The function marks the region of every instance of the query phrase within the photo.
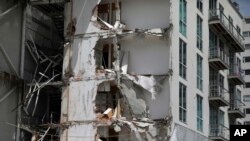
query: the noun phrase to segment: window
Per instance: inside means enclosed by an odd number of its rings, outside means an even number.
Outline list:
[[[201,96],[197,95],[197,130],[201,131],[202,133],[203,129],[203,107],[202,103],[203,99]]]
[[[98,7],[98,22],[101,19],[108,23],[112,25],[114,25],[116,21],[116,14],[119,14],[116,12],[118,12],[116,7],[116,3],[106,3],[104,4],[99,4]],[[120,8],[121,7],[121,3],[119,3]]]
[[[209,10],[213,10],[217,8],[216,7],[217,0],[209,0]]]
[[[250,121],[246,121],[245,120],[244,125],[250,125]]]
[[[202,13],[203,11],[203,0],[197,0],[197,7]]]
[[[245,108],[245,114],[250,114],[250,108]]]
[[[250,69],[246,69],[245,71],[245,75],[250,75]]]
[[[179,27],[180,29],[179,30],[182,35],[186,36],[186,10],[187,12],[186,7],[186,0],[180,0],[179,11]]]
[[[202,37],[202,21],[201,16],[200,18],[197,14],[197,48],[201,50],[202,51],[203,44]]]
[[[186,55],[187,57],[186,50],[186,43],[184,42],[180,39],[179,42],[179,74],[182,78],[186,79],[186,57],[187,59]]]
[[[244,57],[244,62],[250,62],[250,57]]]
[[[250,49],[250,44],[245,44],[245,49]]]
[[[240,108],[242,104],[241,102],[242,100],[241,96],[241,92],[238,88],[236,91],[237,92],[236,95],[236,104],[234,108]]]
[[[244,95],[243,97],[243,101],[246,102],[250,102],[250,95]]]
[[[250,31],[245,31],[244,33],[243,31],[243,36],[246,37],[250,37]]]
[[[197,88],[202,91],[203,89],[203,85],[202,70],[202,64],[203,58],[199,55],[197,53]]]
[[[224,126],[225,124],[224,119],[224,115],[225,115],[223,111],[221,110],[219,110],[219,124]]]
[[[245,82],[245,88],[250,88],[250,82]]]
[[[186,86],[181,83],[179,83],[179,120],[182,122],[186,123]]]

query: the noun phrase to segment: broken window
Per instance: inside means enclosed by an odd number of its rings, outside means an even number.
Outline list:
[[[116,7],[116,3],[104,3],[106,4],[102,4],[98,5],[98,17],[100,18],[99,21],[102,20],[112,25],[114,25],[116,21],[117,16],[116,18],[116,16],[118,7]],[[121,3],[119,3],[119,7],[121,7]]]
[[[112,44],[104,44],[100,43],[97,47],[95,51],[96,63],[97,69],[112,69],[113,67],[112,63],[115,61],[114,54],[114,45]]]
[[[101,83],[98,88],[98,92],[96,98],[96,113],[104,113],[107,109],[111,108],[113,110],[115,109],[118,101],[118,88],[110,82],[103,82],[105,83]]]

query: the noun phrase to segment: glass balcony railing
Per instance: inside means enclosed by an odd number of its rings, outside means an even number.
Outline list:
[[[218,84],[212,84],[214,85],[210,85],[209,96],[211,98],[219,98],[225,101],[226,103],[225,107],[226,106],[230,106],[228,105],[230,101],[229,99],[229,95],[227,90]]]
[[[210,125],[210,138],[212,137],[213,139],[218,140],[225,140],[225,141],[229,140],[229,134],[230,136],[229,128],[228,128],[221,124],[217,124],[219,125]]]
[[[229,69],[229,74],[228,79],[229,79],[235,82],[237,84],[235,85],[240,85],[244,84],[244,81],[243,76],[244,72],[241,68],[240,65],[236,64],[230,64]]]
[[[219,20],[220,22],[227,31],[238,44],[242,47],[244,47],[244,42],[243,44],[244,38],[239,31],[239,29],[237,29],[229,19],[223,12],[224,11],[218,10],[220,9],[216,9],[214,10],[210,10],[209,13],[209,21],[215,21]]]
[[[244,108],[244,104],[241,100],[237,99],[231,99],[230,102],[230,107],[228,113],[231,114],[235,114],[236,118],[243,118],[245,117]]]
[[[209,58],[210,60],[219,59],[216,61],[221,61],[222,65],[226,67],[228,67],[229,63],[229,58],[225,51],[216,46],[210,46],[209,51]]]

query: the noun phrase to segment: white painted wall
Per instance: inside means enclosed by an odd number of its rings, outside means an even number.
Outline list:
[[[161,28],[165,28],[169,26],[169,17],[170,13],[169,9],[170,7],[169,0],[153,0],[155,1],[149,0],[122,0],[121,13],[121,21],[126,25],[128,29],[142,29]]]
[[[208,114],[209,110],[208,99],[208,82],[209,78],[208,73],[209,75],[208,69],[208,30],[208,7],[205,5],[208,5],[208,1],[203,1],[203,13],[199,12],[199,11],[196,7],[196,1],[187,1],[187,37],[183,37],[179,31],[179,9],[179,1],[171,0],[171,23],[174,25],[172,34],[171,43],[172,43],[171,48],[171,58],[173,73],[171,80],[172,81],[170,91],[170,99],[171,111],[173,115],[173,121],[199,133],[208,137],[209,123],[209,118]],[[180,82],[187,86],[187,123],[185,124],[179,121],[179,82]],[[187,43],[187,79],[185,80],[179,76],[179,40],[180,38]],[[196,104],[196,95],[198,94],[203,97],[203,126],[204,128],[202,132],[197,131],[196,114],[197,116],[196,109],[197,105]],[[196,59],[198,54],[203,57],[203,90],[202,92],[196,88],[196,69],[197,63]],[[197,13],[203,20],[203,51],[198,50],[196,46],[196,25]]]
[[[243,32],[246,31],[250,31],[250,24],[248,23],[244,23],[243,28]],[[248,62],[242,64],[242,68],[243,70],[250,69],[250,63]],[[250,50],[248,49],[247,48],[243,54],[242,52],[242,56],[245,57],[250,56]],[[244,88],[243,95],[250,95],[250,88]],[[245,39],[244,43],[246,44],[250,44],[250,37],[245,37]],[[245,79],[244,77],[245,82],[250,82],[250,75],[245,75]],[[244,121],[250,121],[250,115],[248,114],[246,114],[246,118],[245,116]],[[250,108],[250,102],[245,102],[245,107],[243,108]]]
[[[128,73],[132,74],[147,75],[151,74],[152,75],[163,75],[168,73],[169,69],[170,48],[166,45],[169,41],[161,39],[149,39],[142,37],[134,36],[129,40],[121,41],[121,51],[125,53],[128,53],[129,57],[128,58]]]

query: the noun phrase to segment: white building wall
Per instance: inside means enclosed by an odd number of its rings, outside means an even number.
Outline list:
[[[250,23],[246,23],[246,21],[243,26],[243,32],[246,31],[248,31],[249,33],[250,29]],[[250,63],[248,62],[244,62],[242,66],[242,68],[243,70],[250,69]],[[250,50],[248,49],[246,49],[244,53],[241,55],[244,57],[249,57],[250,55]],[[250,88],[244,88],[243,95],[250,95]],[[245,75],[244,79],[246,83],[247,82],[250,82],[250,75]],[[250,44],[250,37],[244,37],[245,39],[244,43],[246,44]],[[250,119],[250,115],[248,114],[247,113],[245,119],[244,117],[244,122],[248,121],[249,123]],[[250,108],[250,102],[245,102],[245,107],[243,108]]]
[[[208,25],[208,7],[204,5],[208,5],[208,1],[203,1],[204,8],[202,14],[196,7],[196,1],[187,1],[187,37],[184,37],[179,31],[179,9],[179,1],[172,1],[171,12],[171,21],[174,26],[171,41],[172,45],[171,46],[171,58],[173,73],[171,80],[172,81],[171,86],[171,98],[170,102],[171,106],[171,110],[173,115],[173,121],[199,133],[208,137],[209,123],[209,116],[207,116],[209,110],[208,99],[208,82],[209,78],[208,65]],[[180,82],[187,86],[187,123],[185,124],[179,121],[179,82]],[[179,76],[179,39],[181,39],[187,43],[187,79],[185,80]],[[197,131],[196,114],[197,116],[196,107],[197,107],[196,103],[196,95],[198,94],[203,97],[203,128],[204,126],[203,132]],[[196,41],[197,13],[203,20],[203,51],[200,51],[196,46]],[[196,85],[197,67],[197,54],[203,57],[203,91],[198,90]]]

